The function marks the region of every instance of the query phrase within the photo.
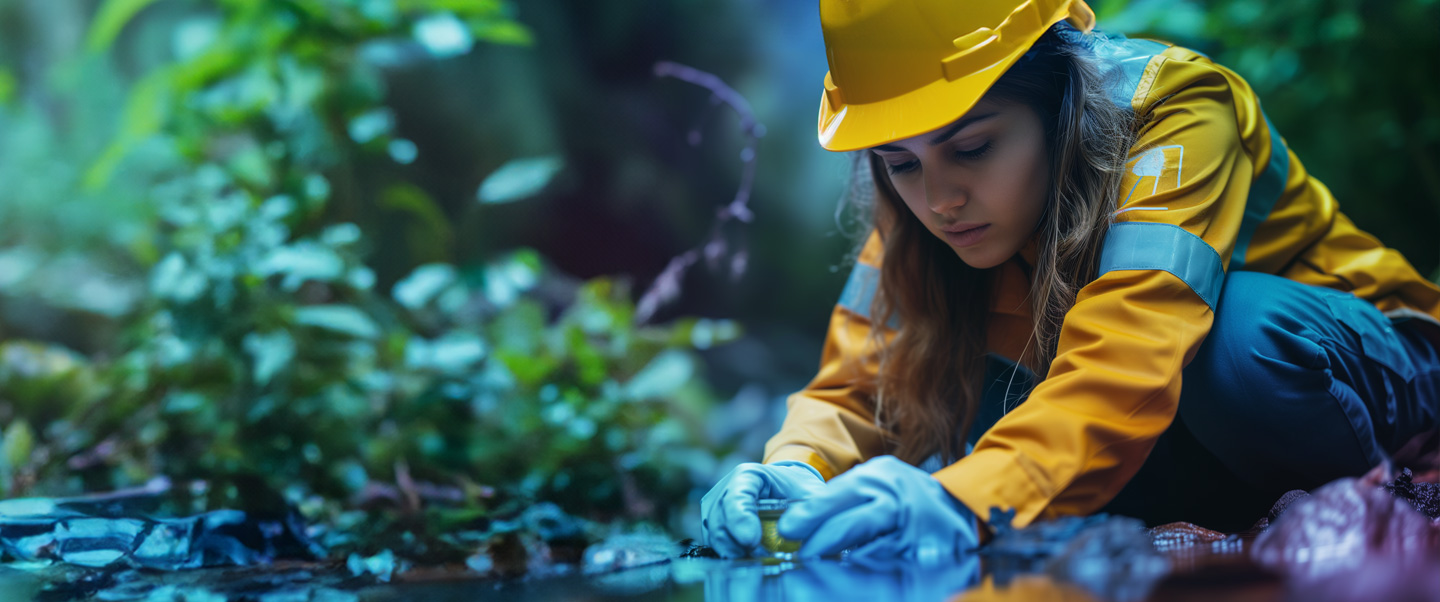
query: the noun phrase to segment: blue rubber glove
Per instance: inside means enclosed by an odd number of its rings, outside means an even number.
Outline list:
[[[826,485],[818,470],[804,463],[795,461],[782,461],[772,464],[745,463],[738,466],[719,481],[701,500],[702,526],[705,543],[723,557],[740,557],[754,554],[760,549],[761,527],[756,505],[760,499],[791,499],[808,497],[824,489]]]
[[[824,490],[793,506],[781,517],[777,526],[780,535],[793,540],[804,540],[798,554],[802,557],[829,556],[851,547],[850,558],[902,558],[922,560],[955,557],[978,547],[977,524],[972,512],[950,494],[930,474],[892,456],[881,456],[859,465],[830,481]]]

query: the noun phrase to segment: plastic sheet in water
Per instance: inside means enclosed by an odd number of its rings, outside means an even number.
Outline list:
[[[236,510],[220,510],[182,518],[156,518],[128,509],[125,503],[96,504],[93,498],[55,499],[33,498],[0,501],[0,550],[7,560],[60,562],[83,567],[123,567],[170,570],[226,566],[243,566],[267,563],[277,559],[314,559],[323,556],[323,550],[307,537],[299,517],[292,512],[282,516],[263,517]]]

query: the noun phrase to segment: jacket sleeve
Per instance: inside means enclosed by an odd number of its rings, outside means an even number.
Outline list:
[[[787,401],[787,414],[780,431],[767,442],[763,462],[771,463],[783,460],[797,460],[814,466],[827,481],[861,462],[884,452],[884,440],[881,429],[875,424],[874,395],[878,362],[869,317],[870,298],[861,293],[875,289],[867,280],[877,278],[882,246],[877,233],[871,232],[845,290],[833,311],[817,375],[803,390],[790,396]]]
[[[1226,262],[1234,246],[1257,165],[1266,165],[1268,158],[1251,158],[1246,141],[1259,139],[1267,127],[1257,107],[1236,98],[1235,87],[1245,83],[1204,59],[1178,60],[1168,52],[1147,66],[1148,93],[1138,92],[1134,104],[1156,97],[1128,163],[1117,212],[1103,248],[1099,278],[1081,289],[1061,328],[1056,356],[1045,378],[1022,404],[999,420],[977,443],[972,454],[934,474],[946,488],[984,520],[992,507],[1015,508],[1014,524],[1021,527],[1039,518],[1091,513],[1112,499],[1137,471],[1177,412],[1183,368],[1193,357],[1211,327]]]

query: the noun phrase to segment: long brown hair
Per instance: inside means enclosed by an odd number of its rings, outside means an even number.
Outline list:
[[[880,357],[875,421],[890,436],[891,453],[914,465],[936,452],[948,463],[958,458],[981,399],[985,369],[986,335],[994,271],[969,267],[910,212],[889,181],[882,161],[872,152],[857,152],[856,171],[868,171],[874,187],[873,220],[885,246],[879,288],[872,309],[873,324],[886,324],[898,316],[900,328],[886,345],[880,328],[874,330]],[[1052,181],[1036,233],[1038,254],[1031,272],[1030,303],[1035,322],[1020,363],[1043,378],[1056,352],[1060,327],[1080,288],[1094,278],[1100,251],[1115,206],[1127,153],[1136,136],[1133,112],[1111,101],[1108,81],[1118,70],[1105,70],[1085,42],[1080,33],[1061,23],[1047,32],[987,93],[987,98],[1023,103],[1037,112],[1045,126],[1046,149]]]

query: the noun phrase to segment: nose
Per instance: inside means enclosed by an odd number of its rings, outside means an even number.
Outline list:
[[[948,177],[944,169],[933,169],[923,171],[926,204],[934,213],[944,215],[949,214],[968,203],[968,194],[959,183]]]

